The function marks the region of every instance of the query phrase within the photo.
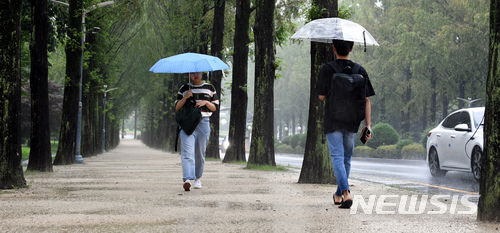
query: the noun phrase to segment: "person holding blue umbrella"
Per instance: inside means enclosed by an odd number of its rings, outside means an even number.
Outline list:
[[[215,87],[211,84],[202,81],[202,72],[189,73],[190,83],[181,86],[177,94],[176,111],[180,111],[186,102],[187,101],[194,101],[195,107],[200,108],[202,115],[202,119],[192,134],[188,135],[182,128],[180,133],[181,143],[181,156],[184,186],[183,187],[185,191],[190,191],[191,186],[196,189],[200,189],[202,185],[200,180],[203,174],[206,148],[209,140],[210,132],[210,126],[209,117],[218,109],[219,101]]]
[[[180,134],[181,144],[181,156],[183,176],[183,187],[186,191],[190,191],[191,187],[199,190],[202,186],[200,180],[203,174],[206,148],[209,140],[210,130],[209,118],[219,107],[219,99],[215,87],[211,84],[202,81],[202,72],[210,72],[220,70],[229,69],[229,66],[220,59],[220,58],[204,54],[194,53],[184,53],[161,59],[152,66],[149,71],[156,73],[189,73],[189,83],[181,86],[177,93],[176,104],[176,111],[179,112],[186,105],[192,105],[201,110],[202,118],[194,130],[190,129],[183,130],[181,126]]]

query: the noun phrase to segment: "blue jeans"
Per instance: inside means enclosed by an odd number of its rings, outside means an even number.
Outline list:
[[[338,185],[335,195],[342,196],[342,191],[349,190],[349,185],[348,180],[350,172],[351,164],[351,158],[353,154],[354,145],[357,133],[349,132],[342,130],[338,130],[331,133],[326,134],[334,172]]]
[[[195,130],[191,135],[187,135],[182,129],[180,133],[181,143],[181,156],[183,176],[183,181],[189,180],[193,180],[196,178],[201,178],[203,174],[204,165],[205,159],[205,154],[210,134],[211,129],[210,128],[209,118],[207,117],[202,119]]]

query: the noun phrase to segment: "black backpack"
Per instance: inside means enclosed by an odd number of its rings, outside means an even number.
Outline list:
[[[359,72],[361,66],[355,63],[353,67],[347,66],[342,70],[336,62],[330,62],[329,65],[333,68],[335,72],[330,83],[330,87],[327,96],[327,103],[332,111],[332,119],[335,121],[349,123],[358,123],[365,119],[366,97],[366,93],[365,88],[366,80]]]
[[[194,98],[190,97],[185,103],[181,110],[176,112],[176,121],[178,124],[177,134],[175,142],[175,151],[177,151],[177,143],[179,135],[181,129],[184,130],[187,135],[191,135],[194,131],[198,125],[202,118],[201,109],[196,107],[194,102],[195,102]]]

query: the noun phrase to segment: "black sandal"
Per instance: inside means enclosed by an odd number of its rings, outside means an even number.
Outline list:
[[[336,202],[335,200],[335,196],[336,196],[334,192],[333,196],[333,200],[335,205],[341,205],[343,200],[343,199],[342,195],[341,198],[342,198],[340,202]]]
[[[353,200],[352,199],[350,200],[343,201],[345,200],[343,200],[340,205],[339,208],[347,209],[351,208],[352,204],[353,204]]]

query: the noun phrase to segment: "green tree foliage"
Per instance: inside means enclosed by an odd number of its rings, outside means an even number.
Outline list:
[[[372,139],[367,142],[367,146],[372,147],[370,148],[376,149],[380,146],[385,145],[395,145],[399,140],[399,136],[392,126],[386,123],[379,123],[372,127],[373,137],[373,139]]]
[[[467,98],[485,98],[484,88],[486,79],[488,18],[488,5],[486,0],[448,1],[399,1],[395,0],[381,1],[361,0],[355,6],[352,20],[361,24],[375,37],[381,46],[368,48],[366,53],[362,53],[361,48],[356,47],[350,58],[366,67],[377,95],[372,98],[372,122],[386,122],[394,126],[399,133],[416,141],[420,140],[420,132],[431,125],[435,125],[452,110],[465,107],[464,102],[458,101],[456,97]],[[344,4],[352,4],[346,0]]]

